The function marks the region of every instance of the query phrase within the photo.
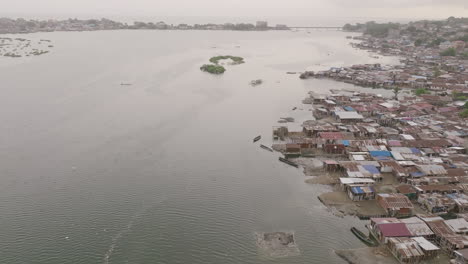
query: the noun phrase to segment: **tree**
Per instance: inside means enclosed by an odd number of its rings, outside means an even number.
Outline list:
[[[395,87],[393,88],[394,96],[395,100],[398,100],[398,95],[401,89],[399,87]]]
[[[427,89],[423,88],[419,88],[415,90],[415,94],[418,96],[425,94],[428,94],[429,92]]]
[[[450,48],[449,48],[445,50],[440,53],[441,56],[456,56],[456,49],[452,47]]]
[[[417,39],[414,44],[417,48],[418,47],[422,45],[423,44],[423,40],[421,39]]]
[[[464,110],[460,112],[460,117],[464,118],[468,118],[468,109],[464,109]]]

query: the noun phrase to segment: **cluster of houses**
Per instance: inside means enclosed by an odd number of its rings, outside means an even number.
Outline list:
[[[135,22],[132,24],[123,23],[104,18],[100,19],[92,19],[82,20],[76,19],[56,20],[52,19],[46,20],[28,20],[21,18],[16,19],[6,18],[0,18],[0,34],[12,33],[10,34],[21,33],[48,32],[59,31],[84,31],[107,30],[130,29],[167,30],[165,29],[178,30],[289,30],[288,26],[281,24],[272,27],[265,21],[259,21],[255,24],[247,23],[239,23],[235,24],[231,23],[217,24],[196,24],[192,25],[186,24],[177,24],[179,25],[168,24],[162,21],[154,23],[152,22]]]
[[[381,244],[386,245],[392,254],[398,259],[400,263],[422,263],[437,256],[440,252],[444,252],[453,257],[455,263],[467,263],[468,259],[468,223],[465,218],[461,218],[445,220],[439,216],[427,215],[418,215],[413,217],[400,219],[396,218],[371,218],[368,228],[372,237]]]
[[[316,78],[329,78],[362,86],[368,87],[401,88],[426,89],[435,93],[447,92],[451,93],[456,92],[466,93],[468,89],[468,21],[459,21],[451,24],[447,21],[445,26],[425,21],[403,25],[398,29],[389,30],[387,38],[372,37],[368,35],[353,38],[360,39],[359,43],[351,43],[354,47],[386,55],[397,56],[401,58],[401,65],[385,66],[377,64],[354,65],[350,67],[333,67],[327,70],[315,72],[306,72],[301,75],[303,79],[311,77]]]
[[[393,217],[371,219],[370,230],[379,241],[387,246],[402,263],[418,263],[437,254],[440,250],[445,250],[453,256],[465,254],[464,247],[468,252],[468,241],[461,230],[465,228],[468,233],[468,224],[463,217],[468,216],[468,121],[457,114],[462,108],[451,102],[440,105],[441,99],[417,96],[405,97],[398,100],[390,100],[378,95],[365,93],[318,95],[311,92],[305,103],[313,104],[313,115],[316,119],[303,122],[302,131],[291,131],[285,126],[275,127],[273,133],[286,157],[319,157],[323,163],[323,170],[331,174],[338,174],[341,188],[353,202],[374,200],[384,213],[375,217]],[[382,185],[383,178],[392,179],[393,192],[379,192],[377,187]],[[416,207],[425,211],[431,217],[414,217],[417,213]],[[462,218],[452,220],[443,220],[440,216],[455,215]],[[403,220],[396,219],[411,217]]]

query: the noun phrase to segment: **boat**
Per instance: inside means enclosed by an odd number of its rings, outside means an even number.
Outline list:
[[[261,136],[258,136],[254,138],[253,141],[254,143],[260,140],[261,138]]]
[[[369,237],[367,236],[362,232],[356,228],[354,227],[353,227],[350,229],[353,234],[364,243],[367,245],[372,247],[377,246],[377,243]]]
[[[264,145],[260,145],[260,147],[271,152],[273,152],[273,149],[269,147]]]
[[[119,85],[124,86],[130,86],[133,84],[127,83],[122,83]]]
[[[285,158],[281,157],[279,157],[279,160],[282,162],[294,167],[298,168],[299,166],[295,163]]]

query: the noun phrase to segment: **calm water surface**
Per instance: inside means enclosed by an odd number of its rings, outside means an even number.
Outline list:
[[[316,198],[320,193],[328,191],[329,187],[305,184],[303,172],[277,162],[278,155],[264,151],[250,141],[261,133],[265,144],[270,144],[271,128],[281,116],[297,116],[302,120],[311,117],[309,110],[291,112],[311,90],[322,92],[338,88],[357,89],[350,85],[321,80],[300,81],[297,75],[287,75],[286,71],[298,71],[369,62],[392,63],[391,59],[372,60],[366,52],[351,49],[344,33],[331,31],[291,32],[104,31],[100,32],[41,33],[22,36],[34,39],[52,39],[54,47],[50,54],[32,58],[0,58],[0,263],[90,264],[97,263],[343,263],[332,250],[364,246],[348,231],[351,226],[363,226],[361,222],[353,218],[339,218],[332,215]],[[295,231],[297,242],[302,254],[297,257],[269,260],[258,256],[253,232]],[[200,72],[199,68],[210,56],[228,54],[244,56],[246,64],[228,67],[224,76],[214,76]],[[252,79],[264,79],[264,85],[254,87],[247,85]],[[130,82],[133,86],[120,86]]]

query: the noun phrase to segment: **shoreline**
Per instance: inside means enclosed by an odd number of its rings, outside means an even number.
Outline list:
[[[362,220],[373,218],[416,218],[433,212],[419,195],[426,199],[432,199],[424,190],[443,194],[441,183],[455,189],[458,183],[468,180],[468,172],[457,172],[463,180],[454,181],[447,180],[450,171],[454,168],[467,168],[466,164],[459,164],[458,159],[466,159],[467,141],[463,131],[467,131],[463,109],[467,108],[468,76],[468,65],[462,55],[446,57],[444,50],[429,59],[427,54],[435,54],[439,50],[431,47],[407,46],[407,38],[394,38],[392,49],[383,46],[389,39],[372,37],[363,35],[359,44],[350,43],[353,47],[371,52],[371,57],[384,56],[399,56],[401,64],[389,65],[367,64],[338,67],[316,72],[308,71],[302,73],[299,78],[327,79],[351,84],[365,88],[380,88],[393,90],[395,97],[386,99],[372,92],[346,94],[342,91],[331,91],[332,95],[310,93],[302,102],[313,107],[313,118],[304,122],[300,131],[289,131],[287,124],[278,124],[273,132],[275,143],[273,148],[295,163],[302,166],[304,175],[310,177],[304,183],[332,186],[333,191],[324,193],[317,197],[324,206],[337,217],[354,216]],[[389,252],[399,245],[405,248],[409,242],[385,242],[378,248],[335,250],[336,254],[350,263],[398,263],[394,253]],[[434,128],[427,129],[428,124],[444,124],[449,119],[462,133],[457,141]],[[444,251],[429,257],[428,263],[447,263],[454,249],[433,241]],[[441,173],[421,173],[428,179],[423,181],[412,175],[423,170],[424,166],[441,168]],[[460,45],[460,54],[468,49],[468,43],[453,41],[451,45]],[[443,155],[432,156],[434,148],[446,149]],[[432,228],[433,236],[444,240],[446,234],[440,234]],[[404,90],[415,89],[415,95],[403,95]],[[390,206],[392,199],[398,200],[397,210]],[[398,235],[410,239],[419,234]],[[460,152],[451,152],[449,148],[458,148]],[[427,110],[416,107],[423,104]],[[435,178],[432,184],[429,175]],[[433,145],[439,139],[440,145]],[[451,69],[447,64],[456,65]],[[422,255],[414,255],[415,260]],[[455,192],[465,197],[461,192]]]

